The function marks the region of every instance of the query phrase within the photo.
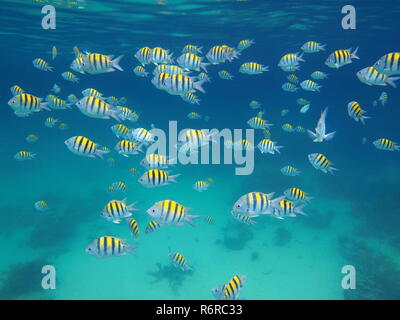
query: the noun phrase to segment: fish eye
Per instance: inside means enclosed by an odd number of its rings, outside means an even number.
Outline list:
[[[152,212],[155,212],[155,209],[152,209]]]
[[[239,208],[242,206],[239,204],[237,204],[236,207]]]

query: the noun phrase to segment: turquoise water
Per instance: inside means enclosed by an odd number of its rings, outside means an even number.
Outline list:
[[[211,288],[228,282],[237,273],[247,277],[239,297],[246,299],[400,299],[398,187],[400,182],[399,152],[386,152],[375,148],[371,142],[384,137],[399,143],[398,120],[399,88],[367,86],[358,80],[354,73],[372,64],[386,53],[400,51],[396,44],[400,6],[394,1],[364,1],[357,6],[357,30],[343,30],[340,26],[342,1],[326,1],[318,5],[310,1],[286,1],[284,5],[265,1],[165,1],[47,1],[3,1],[2,5],[9,14],[1,22],[3,74],[0,149],[2,188],[0,236],[0,299],[214,299]],[[64,99],[72,93],[81,99],[81,90],[94,87],[106,96],[126,97],[128,107],[140,113],[138,122],[123,122],[127,127],[160,128],[167,131],[169,120],[178,121],[178,129],[248,129],[247,121],[258,112],[247,106],[251,100],[260,101],[268,122],[274,123],[271,139],[284,147],[279,155],[262,154],[256,149],[254,171],[251,175],[235,176],[236,165],[176,165],[170,168],[172,174],[179,174],[178,183],[156,188],[145,188],[136,181],[147,170],[139,164],[145,154],[125,158],[115,152],[114,147],[118,140],[109,128],[117,121],[96,119],[85,116],[74,106],[69,110],[42,111],[25,118],[16,117],[7,103],[11,97],[10,86],[17,84],[28,92],[40,97],[48,95],[55,82],[61,87],[60,97]],[[138,48],[159,46],[172,51],[177,59],[186,43],[202,46],[204,55],[213,45],[224,44],[234,47],[242,39],[255,39],[255,44],[242,52],[239,59],[207,67],[212,81],[203,85],[207,94],[195,93],[202,100],[198,106],[186,103],[181,98],[156,89],[147,78],[136,77],[132,70],[139,64],[134,55]],[[240,196],[252,191],[275,192],[278,197],[289,187],[299,187],[314,198],[303,210],[309,215],[280,220],[269,216],[255,217],[257,224],[249,226],[235,220],[230,213],[233,205]],[[322,87],[320,93],[300,90],[293,94],[280,89],[288,74],[276,66],[285,53],[298,52],[304,43],[310,39],[327,45],[326,51],[304,55],[305,60],[296,74],[303,81],[316,69],[328,73],[328,79],[317,81]],[[146,212],[154,203],[168,198],[193,209],[191,213],[213,217],[215,225],[206,224],[202,218],[196,219],[196,226],[163,226],[152,234],[145,234],[145,228],[151,219]],[[59,75],[68,70],[74,57],[73,46],[85,51],[117,55],[125,54],[120,64],[124,71],[95,75],[74,73],[81,79],[78,84],[66,81]],[[134,217],[139,224],[140,234],[138,241],[132,236],[125,222],[118,225],[101,218],[99,214],[109,200],[126,198],[128,204],[139,200]],[[84,249],[99,236],[114,236],[137,244],[136,254],[104,259],[88,255]],[[110,148],[117,164],[111,168],[106,161],[76,156],[65,147],[64,140],[77,135],[82,135]],[[313,130],[324,107],[329,107],[326,132],[337,131],[335,138],[330,142],[315,143],[304,133],[289,133],[282,130],[282,124],[289,123]],[[337,70],[329,68],[323,63],[332,51],[358,46],[360,59]],[[306,156],[315,152],[324,153],[339,170],[333,175],[314,170]],[[41,6],[52,3],[57,10],[57,30],[41,30]],[[56,290],[42,290],[40,269],[47,264],[55,266],[57,283]],[[353,265],[357,272],[357,290],[344,290],[341,285],[343,265]],[[364,126],[347,115],[347,103],[357,100],[370,117]],[[238,72],[240,64],[254,61],[270,66],[270,71],[259,75],[246,75]],[[168,256],[171,251],[182,253],[194,271],[184,273],[172,266]],[[43,72],[32,67],[32,60],[40,56],[55,68],[54,72]],[[68,124],[68,130],[44,127],[44,120],[50,116]],[[106,188],[115,181],[124,181],[128,187],[127,193],[107,193]],[[37,153],[35,160],[18,162],[12,157],[21,149]],[[201,193],[191,188],[195,181],[214,179],[212,187]],[[279,169],[290,163],[302,172],[296,177],[283,176]],[[311,109],[302,115],[296,100],[301,97],[311,101]],[[389,96],[386,106],[372,106],[384,90]],[[192,111],[209,116],[209,121],[188,119],[187,114]],[[233,81],[219,79],[218,72],[224,68],[234,75]],[[33,204],[44,199],[50,208],[45,212],[36,211]],[[34,144],[25,141],[27,134],[35,134],[40,138]],[[52,46],[57,46],[59,56],[53,61],[51,57]],[[128,170],[133,167],[139,170],[139,176],[131,177]],[[259,129],[255,131],[255,144],[263,138]],[[289,113],[282,118],[281,109],[288,109]],[[152,73],[153,65],[146,65],[146,71]]]

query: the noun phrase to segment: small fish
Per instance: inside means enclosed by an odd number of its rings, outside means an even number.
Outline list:
[[[137,221],[136,220],[132,218],[130,218],[126,219],[127,222],[130,230],[131,232],[135,237],[137,240],[139,237],[140,232]]]
[[[97,53],[89,53],[83,58],[82,65],[83,69],[86,73],[93,74],[98,74],[112,72],[116,70],[123,71],[123,69],[119,65],[120,60],[124,57],[122,55],[114,59],[114,55],[105,55]]]
[[[52,67],[44,60],[40,58],[37,58],[32,61],[34,67],[42,71],[53,71],[53,67]]]
[[[36,156],[37,155],[33,153],[28,151],[19,151],[14,155],[14,159],[19,160],[17,161],[33,160]]]
[[[110,167],[115,167],[116,160],[114,159],[116,158],[110,157],[106,159],[106,161]]]
[[[46,118],[44,123],[46,127],[51,128],[55,127],[56,125],[59,121],[60,120],[51,117],[47,117],[49,118]]]
[[[109,96],[111,97],[106,98],[106,102],[114,106],[118,106],[119,104],[119,99],[114,96]]]
[[[129,155],[135,155],[140,153],[138,152],[142,152],[141,147],[139,144],[128,140],[121,140],[116,144],[115,149],[118,153],[119,154],[125,157],[129,157]]]
[[[335,68],[337,69],[353,62],[352,59],[361,59],[357,56],[358,46],[353,52],[351,48],[350,49],[342,50],[344,49],[334,51],[334,52],[329,55],[324,64],[331,68]]]
[[[109,151],[104,151],[98,148],[98,145],[92,141],[85,137],[81,136],[73,136],[65,141],[65,143],[68,149],[73,153],[77,155],[84,156],[92,158],[94,158],[97,156],[102,159],[103,159],[103,155],[109,153]]]
[[[207,73],[203,72],[202,72],[200,73],[199,73],[197,77],[198,79],[203,81],[206,82],[211,82],[211,77],[209,77]]]
[[[264,138],[270,139],[271,135],[271,133],[269,129],[265,129],[264,128],[263,133]]]
[[[224,45],[222,46],[215,46],[210,49],[206,55],[206,57],[209,61],[209,62],[213,64],[217,64],[225,62],[226,60],[231,61],[235,58],[238,58],[240,51],[238,51],[228,46]]]
[[[58,127],[60,130],[65,130],[69,129],[69,125],[65,123],[60,123]]]
[[[61,88],[56,84],[54,84],[51,90],[52,91],[56,94],[58,94],[61,90]]]
[[[277,209],[279,212],[278,216],[273,214],[273,215],[278,218],[278,217],[282,219],[284,217],[296,217],[297,213],[298,214],[306,216],[308,215],[302,211],[302,210],[305,205],[296,206],[292,201],[288,201],[288,200],[283,199],[279,202],[279,207],[278,205]]]
[[[300,171],[294,167],[289,165],[286,166],[280,169],[281,173],[286,176],[296,176],[301,174],[301,171]]]
[[[26,141],[30,143],[34,143],[35,142],[39,139],[37,135],[33,134],[29,134],[26,138]]]
[[[142,66],[136,66],[133,70],[134,74],[140,77],[148,77],[148,75],[149,73],[145,71],[144,67]]]
[[[238,43],[237,48],[240,51],[242,51],[250,47],[251,46],[255,43],[254,40],[246,39],[244,40],[242,40]]]
[[[215,220],[210,216],[205,216],[204,219],[206,223],[211,224],[215,224]]]
[[[128,108],[129,107],[116,106],[117,113],[119,118],[124,121],[127,120],[127,121],[136,122],[138,121],[140,115],[136,112]]]
[[[295,101],[300,105],[305,105],[310,104],[310,101],[307,100],[303,98],[300,98]]]
[[[54,110],[60,110],[71,109],[71,104],[64,100],[57,98],[49,98],[48,101],[48,107],[49,107]]]
[[[252,75],[261,74],[264,72],[269,71],[269,66],[264,66],[258,63],[252,62],[248,62],[243,64],[242,64],[239,69],[239,71],[240,73]]]
[[[116,136],[117,138],[128,139],[130,130],[129,128],[122,124],[118,124],[111,126],[112,133],[113,132]]]
[[[316,71],[314,72],[310,75],[312,79],[317,80],[322,80],[327,78],[328,76],[329,75],[325,73],[320,71]]]
[[[292,133],[293,131],[294,133],[294,128],[291,124],[287,123],[286,123],[282,125],[282,129],[286,132]]]
[[[148,169],[167,169],[171,162],[166,156],[158,154],[149,154],[139,163],[143,166]]]
[[[205,191],[207,191],[210,186],[212,182],[212,178],[210,182],[210,180],[205,181],[199,180],[201,181],[196,181],[193,185],[193,189],[200,192]]]
[[[186,260],[182,254],[178,253],[170,253],[169,256],[172,263],[175,267],[181,269],[182,271],[186,271],[191,270],[193,269],[188,265]]]
[[[173,54],[171,53],[170,55],[169,50],[166,50],[160,47],[156,47],[151,50],[150,61],[154,64],[171,64],[174,62],[172,56]]]
[[[126,241],[116,237],[110,236],[103,236],[96,239],[87,247],[86,252],[87,253],[94,256],[103,258],[108,257],[123,256],[127,254],[127,253],[134,254],[133,247],[134,249],[134,245],[129,245],[124,242]]]
[[[275,152],[279,153],[280,155],[280,149],[284,147],[282,146],[278,146],[275,142],[268,139],[262,139],[257,146],[259,150],[260,150],[262,154],[264,153],[275,154]]]
[[[141,143],[147,145],[152,143],[155,141],[154,136],[151,132],[143,128],[136,128],[129,133],[129,139],[133,140],[139,143]]]
[[[87,97],[88,96],[92,96],[98,98],[102,98],[103,94],[97,90],[93,88],[88,88],[82,91],[83,96]]]
[[[138,171],[136,168],[133,167],[129,169],[129,171],[130,175],[134,177],[134,176],[138,175],[139,172]]]
[[[255,100],[251,100],[253,101],[250,101],[249,105],[251,109],[257,109],[261,108],[261,104],[257,101]]]
[[[229,72],[225,70],[222,70],[218,72],[219,77],[222,79],[227,80],[232,80],[233,78],[233,74],[232,76]]]
[[[304,113],[303,114],[308,112],[309,108],[310,108],[310,104],[305,104],[307,105],[303,105],[300,110],[300,113]]]
[[[284,116],[288,114],[289,112],[289,110],[287,109],[282,109],[281,112],[281,116]]]
[[[308,157],[309,161],[315,169],[320,170],[325,173],[329,173],[333,174],[333,172],[339,170],[331,166],[334,164],[330,162],[323,154],[317,153],[312,153],[314,154],[309,154]]]
[[[400,78],[400,77],[390,77],[387,75],[379,72],[373,67],[366,67],[356,73],[357,77],[361,82],[370,86],[376,85],[383,86],[387,86],[388,84],[394,88],[396,88],[397,87],[394,81],[399,80]]]
[[[293,83],[287,82],[288,83],[284,83],[281,88],[285,91],[288,92],[296,92],[299,88],[295,85]]]
[[[190,225],[195,226],[193,219],[201,216],[199,215],[191,215],[187,213],[190,209],[172,200],[163,200],[158,202],[157,202],[150,208],[146,212],[157,222],[162,225],[172,225],[183,226],[185,222],[189,223]]]
[[[54,45],[52,48],[52,60],[55,60],[57,56],[57,49]]]
[[[378,100],[380,101],[382,106],[383,106],[387,103],[388,99],[388,94],[386,92],[382,92]]]
[[[179,96],[185,101],[191,104],[200,104],[200,99],[198,99],[196,95],[194,93],[190,92],[189,92]]]
[[[187,116],[189,119],[196,120],[202,119],[202,115],[198,114],[200,113],[194,112],[190,112]]]
[[[176,178],[181,175],[180,174],[169,176],[167,172],[163,170],[159,169],[151,169],[147,171],[138,179],[139,183],[146,187],[156,187],[168,185],[171,182],[177,183]]]
[[[118,224],[120,223],[122,218],[127,218],[133,215],[131,211],[138,211],[138,209],[135,209],[134,206],[137,202],[135,202],[129,205],[126,205],[126,201],[127,199],[126,198],[122,200],[113,200],[109,201],[102,211],[100,215],[102,217],[111,222]]]
[[[294,84],[298,84],[299,82],[299,77],[298,79],[297,75],[293,74],[289,74],[291,75],[288,75],[287,80],[292,83]]]
[[[284,195],[291,201],[300,201],[308,203],[312,198],[313,197],[308,196],[308,194],[302,190],[298,188],[293,187],[293,188],[286,189],[284,192]]]
[[[373,66],[378,72],[388,75],[388,76],[393,75],[399,75],[400,73],[400,52],[391,52],[381,57]]]
[[[16,85],[15,85],[10,88],[10,89],[13,96],[16,96],[21,94],[25,92],[24,91],[20,86]]]
[[[151,233],[155,231],[161,227],[161,225],[155,221],[153,220],[151,221],[150,221],[146,228],[145,232],[146,234]]]
[[[183,53],[177,60],[178,65],[186,70],[189,70],[200,71],[201,68],[204,72],[208,72],[207,71],[206,67],[210,64],[208,63],[203,62],[204,57],[200,57],[193,53]]]
[[[39,200],[41,201],[38,201],[34,204],[34,208],[38,211],[43,212],[47,211],[49,209],[47,203],[43,200]]]
[[[73,73],[68,71],[69,72],[65,72],[60,75],[66,80],[74,83],[78,83],[79,82],[79,78],[74,75]]]
[[[167,77],[163,84],[163,89],[167,91],[169,94],[176,95],[181,95],[185,94],[189,92],[196,92],[196,90],[205,93],[205,91],[202,87],[203,81],[195,81],[190,77],[186,75],[178,75],[174,74]]]
[[[253,117],[247,121],[247,123],[251,128],[256,129],[267,129],[271,126],[273,126],[272,124],[268,123],[267,122],[267,121],[259,117]]]
[[[385,138],[381,138],[372,142],[375,147],[380,150],[389,151],[400,151],[400,147],[397,143]]]
[[[19,117],[26,117],[35,112],[39,112],[43,110],[51,111],[51,109],[47,107],[48,102],[42,102],[42,98],[39,98],[29,94],[24,93],[17,95],[12,98],[8,101],[8,105],[14,110],[14,114]]]
[[[226,141],[225,144],[225,146],[229,149],[233,148],[235,150],[245,150],[250,151],[254,150],[254,146],[253,145],[249,140],[245,139],[241,139],[234,142],[230,141]]]
[[[143,47],[136,52],[134,56],[135,56],[142,65],[143,66],[144,66],[151,63],[151,57],[152,49],[148,47]]]
[[[323,45],[314,41],[309,41],[305,43],[304,43],[302,47],[300,48],[306,53],[316,53],[321,51],[325,51],[325,46],[327,45]]]
[[[296,126],[295,129],[296,132],[299,133],[304,133],[307,131],[303,128],[305,127],[300,126]]]
[[[201,54],[202,52],[202,47],[201,47],[194,45],[188,44],[187,46],[186,44],[182,50],[182,53],[188,53]]]
[[[121,120],[118,115],[117,110],[113,109],[111,105],[100,99],[92,96],[87,96],[77,101],[76,105],[81,112],[85,115],[93,118],[102,119],[108,119],[113,118],[119,122]]]
[[[300,53],[288,53],[290,54],[285,54],[280,60],[278,64],[279,67],[284,68],[290,66],[296,66],[300,63],[298,62],[302,62],[306,61],[302,58],[303,54],[304,53],[298,54]]]
[[[320,92],[321,85],[319,85],[313,81],[311,80],[304,80],[304,81],[300,83],[300,85],[303,90],[315,92],[315,91]]]
[[[125,183],[121,181],[116,181],[118,182],[113,182],[110,187],[112,187],[108,189],[114,192],[118,192],[116,191],[123,192],[127,192],[128,188],[126,184]]]
[[[321,113],[319,120],[315,129],[315,133],[309,130],[307,130],[307,131],[309,135],[313,140],[313,142],[319,142],[328,141],[332,139],[335,135],[336,132],[326,133],[326,124],[325,124],[328,108],[325,108]]]
[[[246,278],[244,275],[236,275],[227,283],[229,284],[220,285],[213,288],[212,289],[212,293],[217,300],[238,300],[239,298],[240,293],[244,285]]]
[[[365,124],[365,119],[369,119],[371,117],[365,116],[365,112],[360,106],[358,102],[354,101],[353,101],[348,104],[348,113],[351,118],[353,118],[356,122],[360,121],[364,126]]]
[[[249,193],[242,195],[234,204],[232,208],[231,212],[237,213],[251,217],[256,217],[260,215],[270,214],[273,207],[276,207],[279,201],[285,197],[283,197],[272,199],[274,192],[270,193],[254,192],[249,192]]]
[[[245,224],[249,225],[253,225],[257,223],[249,216],[241,214],[233,211],[231,211],[232,216],[238,221]]]

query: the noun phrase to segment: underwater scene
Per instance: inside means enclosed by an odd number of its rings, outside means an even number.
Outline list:
[[[2,184],[0,236],[0,300],[134,299],[139,300],[274,300],[278,299],[371,300],[400,299],[400,130],[400,49],[398,39],[400,7],[399,1],[281,0],[3,0],[1,26],[2,86],[0,169]]]

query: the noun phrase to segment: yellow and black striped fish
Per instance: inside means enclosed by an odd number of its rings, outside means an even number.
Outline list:
[[[163,155],[157,154],[148,154],[140,163],[140,164],[148,169],[164,169],[168,167],[169,163],[169,161],[167,157]]]
[[[158,169],[151,169],[147,171],[138,179],[138,182],[144,186],[149,187],[153,187],[164,186],[169,184],[169,182],[173,182],[178,183],[175,179],[181,174],[170,176],[166,171]]]
[[[232,212],[243,214],[250,216],[257,216],[261,214],[269,214],[272,206],[277,202],[279,198],[272,200],[274,193],[268,193],[268,194],[260,192],[250,192],[240,197],[235,203],[232,208]]]
[[[103,73],[112,72],[116,69],[120,71],[124,71],[119,65],[120,60],[124,57],[122,55],[114,59],[112,55],[110,56],[97,53],[91,53],[83,58],[82,65],[84,71],[90,74],[99,74]]]
[[[119,138],[127,139],[129,135],[130,129],[124,125],[122,124],[116,124],[111,127],[111,129],[118,139]]]
[[[305,43],[304,43],[302,47],[300,48],[306,53],[317,53],[315,52],[325,51],[325,46],[327,45],[323,45],[319,43],[318,43],[315,41],[309,41]]]
[[[235,275],[228,283],[228,284],[218,286],[213,288],[212,292],[214,296],[217,300],[237,300],[242,289],[244,285],[246,278],[244,275]]]
[[[188,44],[187,46],[186,44],[182,50],[182,53],[196,53],[194,54],[198,53],[201,54],[202,52],[202,47],[196,46],[197,45],[192,45]]]
[[[328,58],[326,59],[325,64],[326,65],[331,68],[339,68],[345,65],[352,63],[352,59],[359,59],[359,58],[356,54],[358,50],[358,46],[353,52],[352,49],[345,49],[337,50],[330,54]]]
[[[148,47],[144,47],[140,49],[139,49],[134,56],[138,59],[140,63],[144,66],[147,64],[151,63],[151,57],[152,49]]]
[[[177,59],[177,63],[183,68],[190,70],[200,71],[200,68],[207,72],[206,66],[209,64],[202,62],[203,58],[198,56],[194,53],[184,53]]]
[[[169,256],[173,265],[183,271],[193,270],[192,269],[187,263],[187,261],[182,254],[178,253],[170,253]]]
[[[392,52],[387,54],[382,57],[375,63],[373,67],[380,72],[387,75],[393,75],[400,74],[400,52]]]
[[[53,67],[52,67],[44,60],[40,58],[37,58],[32,61],[34,67],[42,71],[53,71]]]
[[[374,146],[378,149],[386,151],[400,151],[400,146],[396,143],[388,139],[384,138],[382,138],[375,140],[373,143]]]
[[[146,77],[148,76],[148,72],[146,72],[143,66],[136,66],[133,70],[134,74],[140,77]]]
[[[134,142],[127,140],[121,140],[116,144],[115,149],[117,152],[123,156],[127,157],[130,155],[135,155],[141,152],[141,145],[138,144]]]
[[[97,90],[93,88],[88,88],[84,90],[83,89],[82,94],[85,96],[91,96],[95,97],[100,98],[104,95],[103,94]]]
[[[243,64],[242,64],[239,70],[239,72],[251,75],[260,74],[264,72],[269,71],[269,67],[268,66],[264,66],[258,63],[252,62],[248,62]]]
[[[187,222],[193,226],[195,225],[192,219],[200,217],[199,215],[190,215],[186,213],[191,208],[187,208],[175,201],[171,200],[163,200],[156,203],[150,208],[146,212],[155,220],[160,224],[171,225],[176,225],[180,226]]]
[[[329,172],[332,174],[334,174],[332,173],[338,169],[332,167],[333,163],[330,162],[327,158],[327,157],[322,154],[318,153],[308,154],[308,159],[315,169],[320,170],[325,173]]]
[[[51,109],[47,107],[48,102],[42,102],[42,98],[39,98],[30,94],[23,93],[18,95],[17,95],[12,98],[8,101],[8,105],[14,110],[15,115],[22,117],[30,116],[29,115],[34,112],[38,112],[44,109],[50,111]]]
[[[10,90],[11,90],[13,96],[16,96],[21,94],[25,92],[24,91],[20,86],[16,85],[15,85],[13,86],[12,86]]]
[[[19,151],[14,155],[14,159],[19,160],[17,161],[33,160],[36,156],[37,155],[33,153],[28,151]]]
[[[86,252],[91,255],[99,257],[106,257],[121,256],[126,255],[126,253],[134,254],[133,249],[135,245],[129,245],[125,244],[124,240],[116,237],[110,236],[103,236],[96,239],[87,247]]]
[[[155,64],[166,64],[173,63],[172,54],[169,53],[169,50],[166,50],[160,47],[156,47],[151,50],[151,52],[150,61]]]
[[[246,39],[244,40],[242,40],[238,43],[237,48],[239,51],[243,51],[243,50],[248,48],[255,43],[254,40]]]
[[[122,199],[124,200],[112,200],[108,202],[101,213],[101,216],[107,220],[108,220],[114,223],[120,223],[121,219],[123,218],[127,218],[133,215],[131,211],[135,211],[138,210],[134,208],[134,205],[138,202],[135,202],[129,205],[126,205],[126,199]]]
[[[365,111],[362,109],[357,101],[353,101],[348,104],[348,112],[349,116],[355,120],[357,122],[360,120],[363,125],[365,125],[365,119],[369,119],[370,117],[365,116]]]
[[[65,141],[65,143],[70,151],[78,155],[94,158],[97,156],[103,159],[103,154],[109,153],[109,151],[103,150],[97,148],[97,144],[85,137],[81,136],[73,136]]]
[[[88,116],[93,118],[104,119],[108,119],[111,117],[118,121],[122,121],[118,116],[117,110],[113,109],[112,106],[107,103],[101,99],[93,96],[86,96],[77,102],[76,105],[82,113]]]
[[[302,190],[298,188],[292,187],[294,188],[290,188],[284,191],[284,195],[291,201],[300,201],[309,202],[312,198],[307,195],[307,193]]]
[[[146,228],[145,232],[146,234],[151,233],[155,231],[161,227],[161,225],[155,221],[153,220],[151,221],[150,221]]]
[[[128,218],[127,221],[129,228],[131,232],[135,237],[137,240],[139,237],[140,232],[139,229],[138,224],[136,220],[132,218]]]
[[[241,214],[237,212],[233,211],[231,213],[234,218],[240,222],[241,222],[248,225],[253,225],[257,223],[250,217],[251,216]]]

